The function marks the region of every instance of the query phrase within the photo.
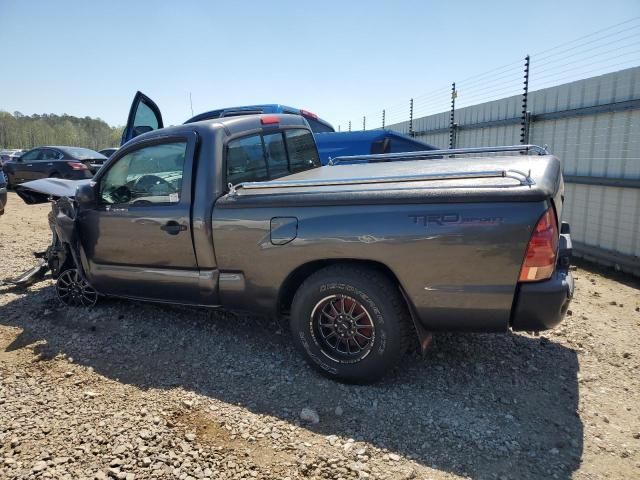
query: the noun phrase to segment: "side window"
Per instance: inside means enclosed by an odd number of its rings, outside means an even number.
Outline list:
[[[321,165],[313,136],[308,130],[297,129],[285,130],[286,145],[289,156],[289,169],[291,173],[294,173],[310,169]]]
[[[234,184],[242,182],[264,180],[268,179],[268,174],[262,141],[260,134],[247,137],[242,138],[229,142],[227,149],[227,181]]]
[[[127,205],[131,207],[155,205],[169,205],[180,201],[187,142],[176,142],[141,148],[124,156],[111,166],[100,182],[100,199],[103,204]]]
[[[264,144],[268,162],[269,177],[272,179],[288,175],[289,171],[288,161],[282,132],[278,132],[263,136]]]
[[[45,161],[49,161],[61,159],[63,156],[58,151],[50,149],[42,149],[40,154],[38,158],[38,160]]]
[[[26,153],[26,154],[22,155],[21,160],[25,161],[26,162],[31,162],[36,160],[39,156],[41,152],[41,149],[37,149]]]

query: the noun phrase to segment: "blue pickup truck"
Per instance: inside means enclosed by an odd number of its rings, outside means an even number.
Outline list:
[[[314,134],[322,164],[326,165],[330,158],[359,155],[396,153],[435,150],[436,147],[399,133],[390,130],[378,129],[374,130],[347,132],[319,133]]]
[[[292,114],[302,116],[307,122],[315,137],[321,164],[326,165],[330,159],[338,156],[393,153],[432,150],[436,147],[390,130],[385,129],[350,132],[336,132],[332,125],[311,112],[279,104],[265,104],[217,109],[199,114],[187,120],[185,124],[214,119],[259,114]],[[138,135],[163,127],[162,115],[156,103],[141,92],[137,92],[134,98],[129,115],[127,125],[122,136],[122,145]]]

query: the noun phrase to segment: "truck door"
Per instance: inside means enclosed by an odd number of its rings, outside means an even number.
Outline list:
[[[88,279],[100,293],[160,301],[195,304],[217,304],[216,289],[201,288],[201,273],[198,269],[192,238],[190,215],[194,153],[197,137],[194,131],[176,136],[161,137],[137,144],[118,152],[106,170],[96,177],[96,205],[91,208],[82,209],[79,214],[82,246]]]
[[[127,122],[121,140],[121,145],[123,145],[134,137],[153,130],[163,128],[163,122],[160,110],[153,100],[152,100],[141,92],[139,90],[134,97],[130,110]]]

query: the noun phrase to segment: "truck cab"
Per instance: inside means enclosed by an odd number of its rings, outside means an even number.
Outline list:
[[[88,280],[99,291],[107,291],[114,295],[150,300],[211,306],[219,304],[219,270],[211,243],[213,207],[217,199],[228,191],[228,185],[257,180],[271,180],[321,166],[312,134],[307,122],[300,115],[248,115],[193,122],[178,126],[148,131],[122,147],[107,161],[94,178],[95,197],[92,208],[81,209],[79,219],[84,266]]]

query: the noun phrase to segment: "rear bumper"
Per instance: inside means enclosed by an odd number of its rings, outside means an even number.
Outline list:
[[[88,162],[84,164],[88,167],[88,168],[91,173],[94,174],[103,166],[104,162]]]
[[[554,327],[561,322],[567,311],[574,292],[574,280],[569,270],[572,248],[569,225],[563,223],[558,256],[558,265],[551,279],[535,283],[522,283],[518,284],[516,295],[511,315],[511,326],[514,331],[537,331],[546,330]]]
[[[551,279],[536,283],[527,283],[519,284],[512,312],[511,324],[514,331],[536,331],[545,330],[555,327],[565,316],[574,292],[574,282],[571,273],[566,270],[557,270]]]

